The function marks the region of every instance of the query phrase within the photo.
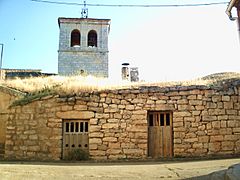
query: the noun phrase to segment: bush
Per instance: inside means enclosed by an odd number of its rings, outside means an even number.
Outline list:
[[[83,150],[79,149],[76,149],[72,150],[68,153],[67,160],[75,160],[79,161],[84,160],[88,160],[89,158],[89,153]]]

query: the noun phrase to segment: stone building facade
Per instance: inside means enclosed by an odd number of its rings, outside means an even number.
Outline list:
[[[54,95],[40,98],[25,105],[11,107],[5,115],[0,117],[6,119],[5,159],[48,160],[58,160],[67,158],[68,152],[75,149],[82,149],[89,152],[91,158],[97,160],[140,159],[170,157],[188,157],[240,155],[240,80],[219,86],[213,87],[200,86],[178,87],[158,87],[154,86],[131,89],[109,90],[89,93],[85,92],[70,96],[64,96]]]
[[[59,41],[58,62],[58,71],[59,75],[77,75],[82,74],[87,75],[91,75],[99,77],[108,77],[108,36],[110,28],[109,19],[102,19],[80,18],[60,18],[58,19],[60,31]]]

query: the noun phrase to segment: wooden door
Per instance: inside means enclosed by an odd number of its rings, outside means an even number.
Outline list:
[[[67,159],[67,157],[71,151],[78,149],[84,150],[84,151],[88,152],[89,150],[89,138],[88,134],[89,126],[89,122],[85,120],[64,120],[63,123],[63,159]]]
[[[170,112],[149,112],[148,115],[148,156],[153,158],[172,157],[173,155],[173,151],[172,126],[172,113]]]

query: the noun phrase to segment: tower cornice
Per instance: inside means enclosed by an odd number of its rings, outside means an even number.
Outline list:
[[[77,23],[86,22],[90,23],[103,24],[110,24],[108,23],[112,20],[110,19],[104,19],[88,18],[73,18],[59,17],[58,19],[58,23],[60,27],[60,23]]]

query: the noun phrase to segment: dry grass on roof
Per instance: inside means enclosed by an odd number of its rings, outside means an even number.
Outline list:
[[[107,79],[102,79],[89,76],[86,77],[78,76],[65,77],[61,76],[42,77],[23,79],[19,79],[0,81],[0,85],[5,86],[22,91],[22,92],[33,93],[40,92],[46,90],[53,91],[59,94],[72,94],[80,92],[88,92],[104,90],[121,89],[132,88],[136,88],[140,86],[157,86],[161,87],[182,86],[203,85],[208,86],[220,81],[228,79],[240,79],[240,73],[216,73],[218,74],[213,74],[205,77],[187,81],[158,82],[143,82],[133,83],[121,81],[118,82]]]

